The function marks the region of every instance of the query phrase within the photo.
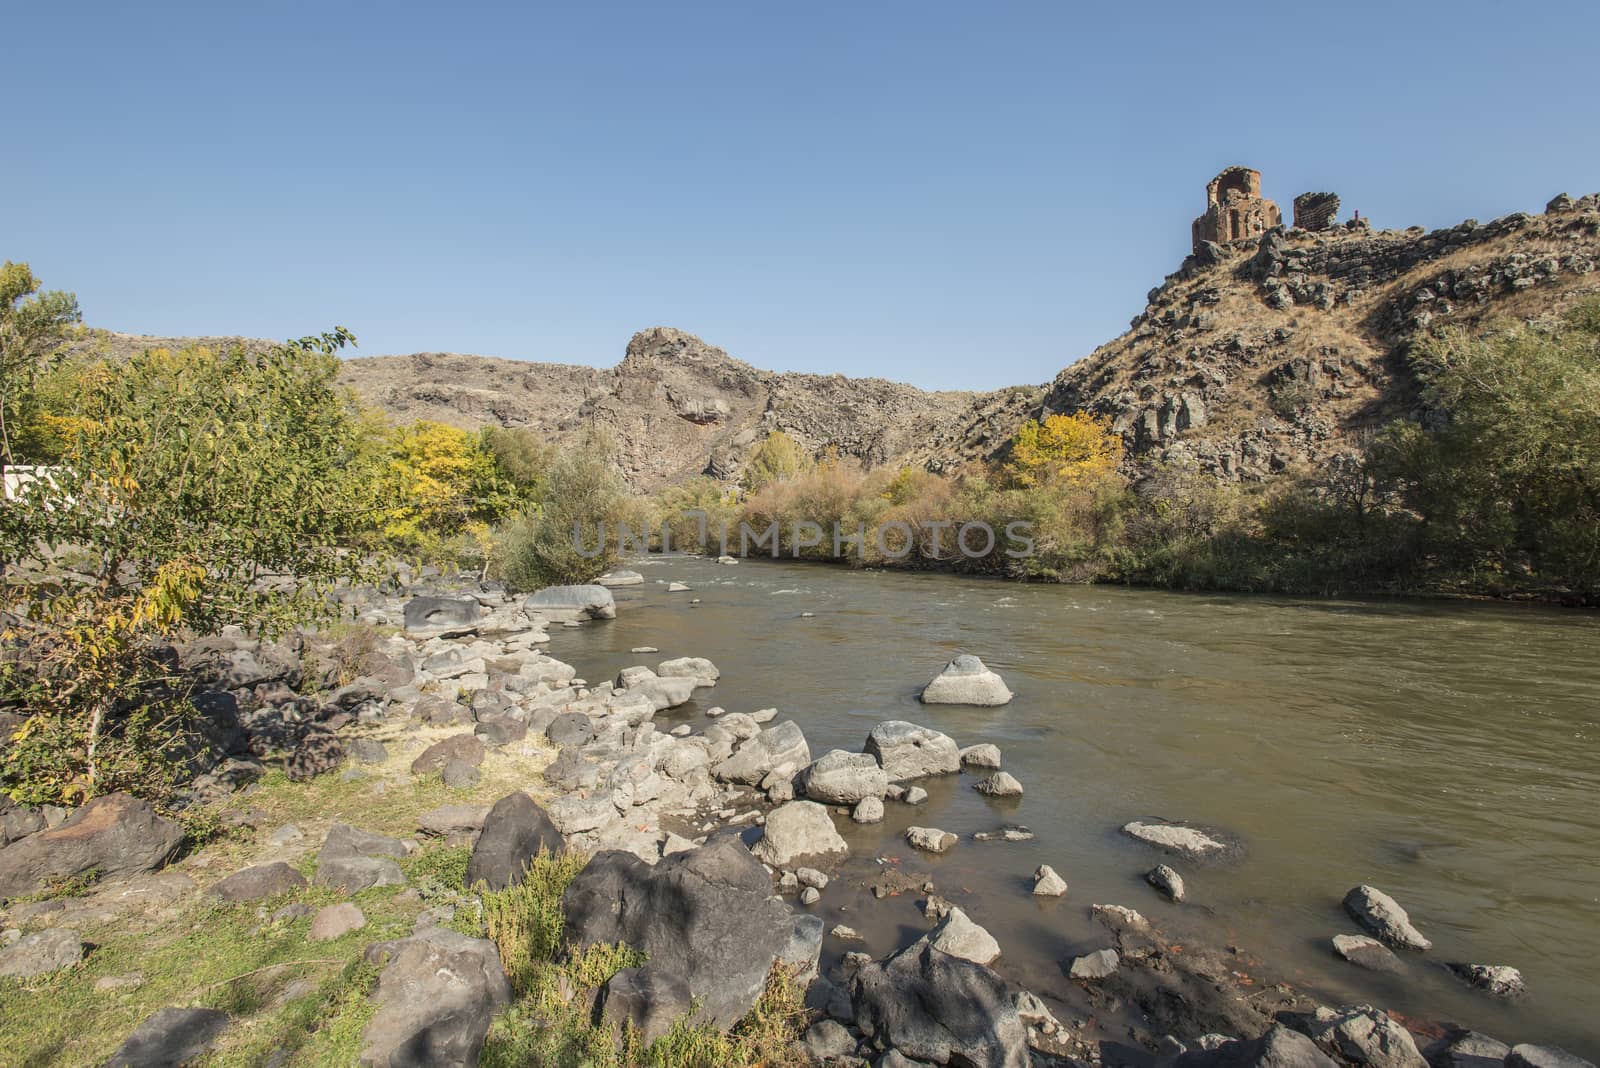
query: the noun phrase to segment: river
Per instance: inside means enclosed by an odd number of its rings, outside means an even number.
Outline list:
[[[674,655],[708,656],[722,671],[721,682],[657,723],[707,725],[706,706],[746,712],[773,706],[802,726],[815,757],[833,747],[859,750],[875,722],[903,718],[948,732],[962,745],[994,741],[1027,792],[1019,801],[994,802],[973,791],[971,774],[924,781],[931,800],[917,808],[889,801],[885,823],[862,828],[841,820],[857,873],[885,854],[932,873],[941,891],[999,939],[1004,972],[1043,994],[1072,995],[1061,962],[1110,942],[1088,915],[1089,903],[1127,904],[1169,929],[1240,947],[1268,976],[1285,978],[1330,1003],[1368,1002],[1425,1019],[1454,1021],[1506,1040],[1552,1043],[1600,1060],[1600,616],[1520,606],[1408,601],[1309,600],[1068,586],[1027,586],[939,575],[865,572],[824,565],[668,557],[636,562],[647,584],[619,590],[616,622],[554,631],[551,651],[593,680]],[[1340,908],[1346,890],[1365,881],[1393,894],[1435,946],[1395,978],[1366,973],[1332,955],[1330,936],[1359,930]],[[875,903],[862,891],[838,885],[817,906],[827,922],[857,927],[874,955],[888,952],[927,929],[912,894]],[[1171,859],[1119,834],[1119,826],[1142,815],[1184,820],[1226,831],[1244,842],[1242,856],[1209,866]],[[1017,697],[1002,709],[920,705],[919,689],[956,653],[974,653],[1005,677]],[[1509,1005],[1467,988],[1438,965],[1447,961],[1514,965],[1525,974],[1529,995]],[[900,836],[913,823],[959,832],[963,840],[945,857],[916,856]],[[1158,859],[1173,864],[1188,881],[1189,903],[1168,904],[1141,877]],[[1034,899],[1030,874],[1047,862],[1071,885],[1063,900]],[[972,842],[968,834],[1005,823],[1024,823],[1037,837],[1022,843]],[[665,593],[666,580],[687,582],[692,593]],[[633,646],[658,646],[660,655],[631,656]]]

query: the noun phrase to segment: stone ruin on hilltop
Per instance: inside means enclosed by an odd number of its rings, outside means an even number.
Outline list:
[[[1192,223],[1193,250],[1198,254],[1206,243],[1223,244],[1257,238],[1282,225],[1282,212],[1275,202],[1261,196],[1261,172],[1242,166],[1234,166],[1223,171],[1207,184],[1207,211]],[[1308,192],[1296,197],[1293,203],[1293,224],[1295,228],[1308,231],[1326,231],[1336,226],[1340,205],[1339,196],[1328,192]]]

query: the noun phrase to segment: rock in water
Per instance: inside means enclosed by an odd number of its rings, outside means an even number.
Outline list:
[[[1412,925],[1406,912],[1393,898],[1372,886],[1363,884],[1353,888],[1346,896],[1343,903],[1346,910],[1353,918],[1371,933],[1391,945],[1420,950],[1429,950],[1433,944]]]
[[[1228,848],[1226,843],[1200,830],[1182,825],[1147,821],[1134,821],[1122,826],[1123,833],[1148,844],[1175,851],[1200,860],[1223,852]]]
[[[1228,1040],[1210,1048],[1193,1049],[1177,1058],[1172,1068],[1339,1068],[1337,1063],[1318,1049],[1311,1039],[1280,1024],[1274,1024],[1262,1037],[1251,1040]]]
[[[880,822],[884,819],[885,813],[884,804],[881,798],[875,797],[865,797],[855,805],[851,815],[853,822],[860,824],[875,824]]]
[[[756,858],[775,867],[784,867],[798,858],[823,856],[846,853],[849,847],[838,833],[826,808],[812,801],[791,801],[777,807],[768,814],[761,838],[752,849]]]
[[[1596,1068],[1593,1064],[1560,1048],[1527,1044],[1519,1044],[1511,1048],[1505,1060],[1505,1068]]]
[[[1024,791],[1021,783],[1008,772],[998,771],[977,783],[974,787],[977,791],[990,797],[1005,798],[1021,797]]]
[[[988,669],[977,656],[961,655],[949,662],[940,674],[930,681],[921,694],[922,702],[928,704],[958,704],[982,706],[1000,706],[1009,702],[1013,695],[999,675]]]
[[[873,755],[834,749],[825,754],[806,768],[801,777],[806,796],[821,803],[854,805],[866,798],[882,799],[888,789],[888,776]]]
[[[1425,1057],[1434,1068],[1502,1068],[1511,1047],[1491,1037],[1473,1031],[1458,1031],[1430,1045],[1424,1052]]]
[[[1035,872],[1035,885],[1032,891],[1034,895],[1057,897],[1064,896],[1068,891],[1068,885],[1053,868],[1047,865],[1041,865]]]
[[[1108,977],[1116,972],[1120,965],[1120,957],[1115,949],[1102,949],[1074,959],[1069,967],[1069,977],[1074,979],[1097,980]]]
[[[608,851],[597,854],[567,889],[562,900],[565,918],[564,941],[572,946],[624,942],[645,954],[645,964],[618,972],[600,992],[601,1012],[615,1027],[629,1021],[651,1042],[698,1005],[698,1019],[726,1029],[748,1012],[763,989],[774,961],[786,950],[797,927],[787,907],[771,895],[771,877],[735,834],[722,834],[697,849],[665,857],[653,867],[628,852]],[[807,924],[820,935],[820,923]]]
[[[45,889],[49,883],[95,872],[102,878],[145,873],[161,867],[175,854],[183,839],[183,829],[176,823],[159,816],[150,804],[125,793],[113,793],[89,801],[58,827],[34,833],[0,850],[0,901]]]
[[[954,847],[958,840],[956,835],[940,829],[914,826],[908,828],[905,834],[906,839],[913,847],[926,852],[943,853]]]
[[[940,732],[905,721],[887,721],[873,727],[863,749],[876,759],[891,782],[933,775],[959,772],[961,765],[959,749],[953,740]]]
[[[962,765],[967,768],[998,770],[1002,765],[1002,754],[998,747],[989,743],[980,743],[960,750],[960,757]]]
[[[546,587],[540,590],[524,600],[524,611],[531,615],[539,615],[557,622],[569,622],[584,619],[614,619],[616,615],[615,599],[608,588],[597,584]]]
[[[710,659],[698,657],[681,657],[663,661],[657,666],[656,674],[663,678],[693,678],[699,686],[712,686],[720,677],[720,671]]]
[[[169,1068],[194,1062],[206,1053],[229,1024],[227,1013],[211,1009],[170,1007],[159,1010],[144,1020],[105,1063],[103,1068]]]
[[[448,929],[434,927],[399,941],[375,944],[367,949],[367,959],[373,963],[386,963],[371,999],[375,1010],[362,1035],[361,1064],[388,1068],[470,1068],[477,1064],[493,1015],[511,1001],[512,991],[493,943],[485,939],[474,939]]]
[[[625,569],[620,569],[605,573],[595,580],[595,584],[607,588],[618,588],[643,584],[645,580],[643,575],[637,571]]]
[[[979,1068],[1027,1068],[1030,1062],[1026,1029],[1000,978],[985,966],[944,953],[921,940],[881,962],[869,961],[857,971],[851,984],[857,1027],[882,1047],[889,1047],[914,1060]]]
[[[1184,901],[1186,894],[1185,884],[1180,874],[1168,865],[1162,864],[1155,867],[1146,874],[1146,880],[1161,893],[1175,903]]]
[[[971,920],[961,908],[953,907],[930,933],[924,937],[936,950],[982,965],[991,965],[1002,953],[997,942],[989,932]]]
[[[1369,936],[1341,934],[1333,937],[1332,944],[1336,953],[1346,960],[1361,967],[1375,971],[1397,973],[1404,969],[1401,960],[1381,942]]]
[[[526,793],[517,792],[500,799],[487,814],[467,868],[466,885],[471,887],[482,881],[492,890],[502,890],[521,883],[533,858],[543,849],[555,855],[564,848],[564,838],[545,812]]]

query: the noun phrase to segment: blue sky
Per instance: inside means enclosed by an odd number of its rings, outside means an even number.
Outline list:
[[[1208,177],[1233,162],[1263,170],[1265,192],[1285,207],[1299,191],[1328,188],[1381,225],[1441,225],[1541,207],[1553,193],[1600,190],[1591,4],[1546,3],[1525,11],[1500,3],[1272,4],[684,3],[9,4],[0,28],[0,95],[7,103],[0,257],[29,261],[50,286],[75,290],[91,324],[140,333],[294,336],[343,323],[361,337],[361,354],[443,350],[612,366],[635,330],[658,324],[685,328],[761,367],[891,377],[938,389],[1041,382],[1125,328],[1149,288],[1181,262]]]

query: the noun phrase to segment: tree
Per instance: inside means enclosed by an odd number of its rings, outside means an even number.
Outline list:
[[[518,497],[535,501],[541,496],[551,467],[555,462],[558,453],[555,447],[528,428],[485,427],[480,433],[481,445],[491,458],[501,479],[512,488]]]
[[[635,504],[612,460],[612,444],[601,435],[593,431],[580,446],[563,454],[550,470],[546,489],[538,507],[507,523],[497,545],[496,571],[516,590],[530,590],[549,585],[586,582],[615,566],[621,558],[620,528],[625,522],[636,536],[642,537],[648,520],[642,505]]]
[[[1115,473],[1122,458],[1121,436],[1113,431],[1109,419],[1080,412],[1047,416],[1043,421],[1029,420],[1013,439],[1007,474],[1017,486],[1032,487],[1048,481],[1060,479],[1077,482],[1087,482]]]
[[[195,349],[146,351],[120,364],[94,363],[83,368],[74,433],[53,483],[40,483],[5,509],[0,548],[7,560],[31,560],[33,573],[4,587],[7,627],[0,639],[8,652],[0,664],[0,702],[22,707],[29,720],[0,760],[0,781],[13,796],[72,801],[124,787],[150,792],[179,773],[175,757],[184,750],[186,703],[175,697],[157,644],[180,630],[209,634],[227,623],[274,633],[327,612],[326,587],[361,570],[344,543],[365,519],[344,473],[357,447],[351,397],[336,384],[337,350],[354,339],[341,328],[259,353]]]
[[[749,492],[755,492],[770,483],[791,481],[811,469],[811,458],[791,436],[781,430],[771,432],[751,454],[742,477],[743,486]]]
[[[425,546],[442,535],[455,533],[471,522],[491,522],[509,513],[515,503],[509,487],[501,480],[493,457],[483,446],[479,435],[436,422],[422,421],[390,430],[386,480],[387,507],[382,532],[389,541],[404,547]]]
[[[0,269],[0,465],[15,463],[14,440],[30,413],[35,384],[49,357],[58,349],[69,328],[81,319],[76,299],[72,294],[58,291],[40,292],[40,283],[27,265],[6,261]]]

